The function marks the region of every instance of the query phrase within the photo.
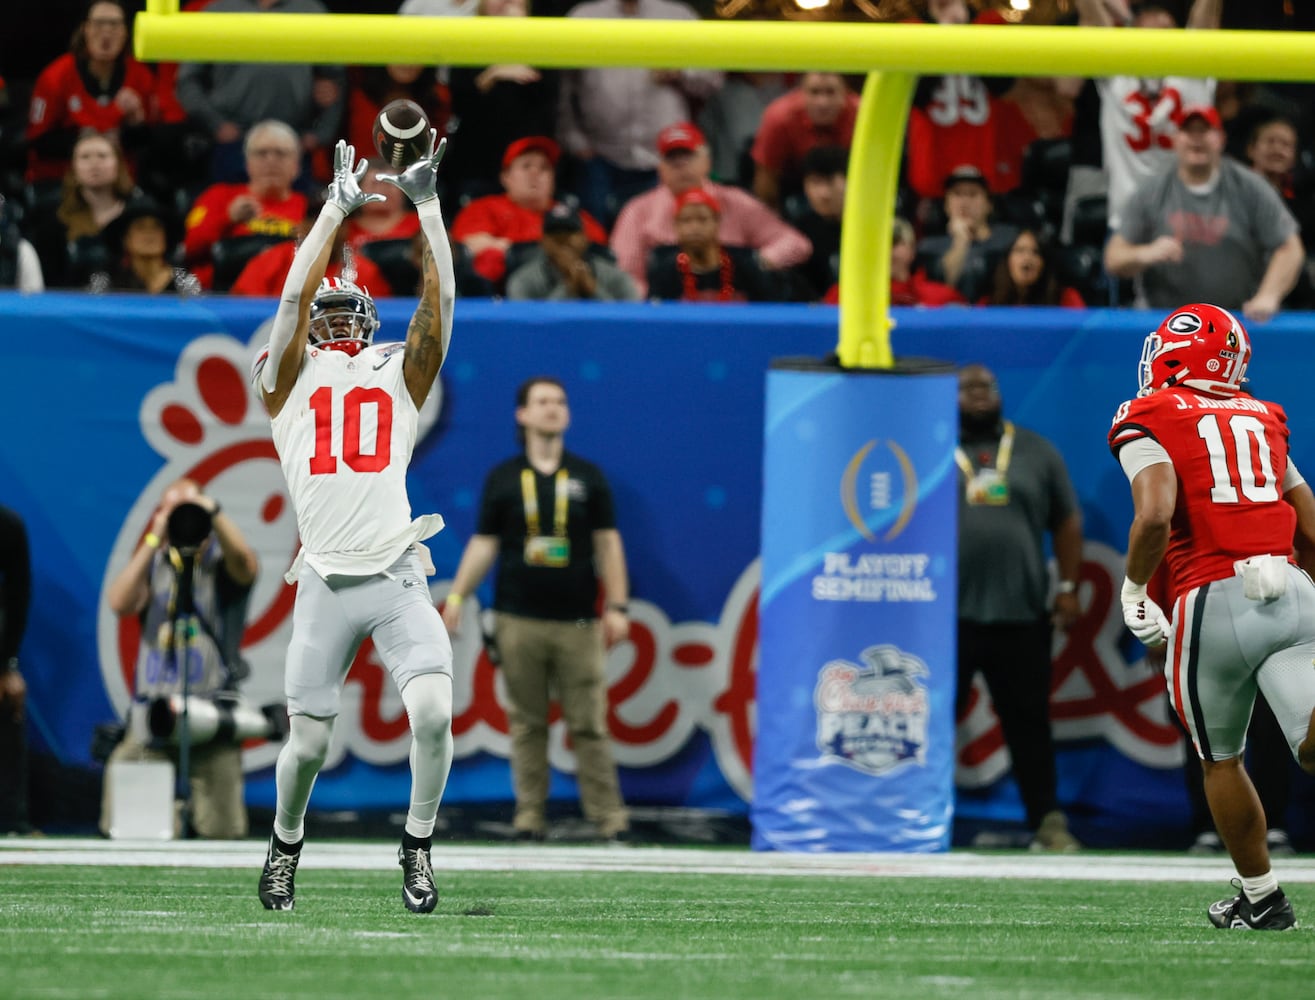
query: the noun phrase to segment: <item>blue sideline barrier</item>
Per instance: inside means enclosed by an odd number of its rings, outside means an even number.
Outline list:
[[[825,355],[835,346],[836,310],[818,306],[548,305],[462,300],[433,425],[418,447],[409,480],[415,512],[440,511],[449,525],[434,541],[434,599],[441,599],[473,525],[484,474],[514,449],[512,410],[515,387],[528,375],[550,372],[566,381],[574,415],[567,446],[601,464],[612,481],[633,579],[637,638],[608,659],[624,794],[633,802],[723,809],[743,815],[749,798],[765,375],[775,357]],[[247,370],[271,301],[2,294],[0,309],[9,357],[0,404],[8,431],[0,440],[0,501],[20,511],[32,535],[35,599],[23,650],[35,747],[73,765],[88,765],[91,730],[124,708],[133,637],[104,607],[104,583],[124,564],[164,483],[186,471],[206,481],[250,534],[263,560],[244,652],[254,671],[246,693],[258,702],[277,698],[290,619],[280,578],[296,542],[262,412],[245,388]],[[1087,840],[1114,843],[1154,840],[1185,822],[1178,746],[1169,734],[1150,670],[1109,613],[1109,581],[1117,575],[1131,510],[1126,483],[1104,445],[1114,407],[1133,393],[1141,340],[1159,317],[1135,312],[955,309],[894,312],[896,355],[983,362],[997,371],[1010,417],[1048,436],[1066,455],[1086,516],[1089,629],[1057,654],[1065,678],[1054,698],[1063,800]],[[330,764],[316,788],[316,808],[394,807],[406,798],[405,716],[367,650],[353,668]],[[496,675],[470,640],[457,643],[458,751],[447,799],[456,803],[508,799],[505,722],[496,699]],[[1293,314],[1253,329],[1255,390],[1288,405],[1297,464],[1315,469],[1315,410],[1306,383],[1314,317]],[[959,750],[960,817],[1012,820],[1021,814],[984,706]],[[247,750],[249,802],[272,802],[272,746]],[[413,304],[406,300],[385,300],[381,339],[401,339]],[[559,731],[553,739],[554,795],[572,795],[571,760]]]

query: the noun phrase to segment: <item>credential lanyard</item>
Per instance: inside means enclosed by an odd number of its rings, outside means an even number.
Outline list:
[[[1004,431],[999,444],[995,466],[995,470],[1002,479],[1005,477],[1012,455],[1015,433],[1015,428],[1011,421],[1006,420],[1003,424]],[[955,452],[955,458],[966,479],[972,480],[975,474],[973,465],[961,446],[957,446]]]
[[[523,501],[528,537],[536,537],[540,535],[540,522],[536,480],[536,475],[532,469],[524,468],[521,475]],[[564,468],[560,468],[554,476],[554,535],[558,537],[566,537],[569,496],[569,472]]]

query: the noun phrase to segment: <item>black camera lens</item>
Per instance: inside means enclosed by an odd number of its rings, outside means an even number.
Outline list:
[[[212,514],[201,505],[191,502],[185,502],[177,505],[169,515],[167,523],[167,530],[170,544],[179,549],[195,549],[208,537],[212,528]]]

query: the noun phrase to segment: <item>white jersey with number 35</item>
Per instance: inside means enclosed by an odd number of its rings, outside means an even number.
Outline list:
[[[412,520],[405,479],[417,436],[418,411],[403,378],[403,343],[372,345],[353,357],[342,351],[310,347],[290,396],[272,423],[273,438],[296,513],[305,559],[320,574],[371,575],[387,568],[420,535]]]

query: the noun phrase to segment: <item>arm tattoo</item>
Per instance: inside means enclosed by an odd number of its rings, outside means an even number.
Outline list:
[[[422,380],[426,394],[441,365],[443,352],[439,334],[437,275],[431,249],[426,244],[423,250],[422,266],[425,280],[421,296],[408,328],[404,358],[405,363]]]

